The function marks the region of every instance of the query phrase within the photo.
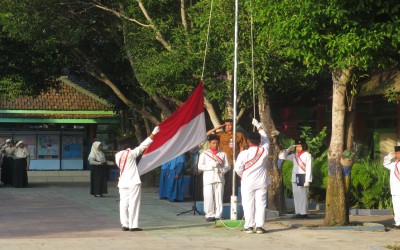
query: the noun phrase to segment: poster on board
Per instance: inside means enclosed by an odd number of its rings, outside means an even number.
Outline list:
[[[59,157],[59,135],[38,135],[38,149],[37,158],[40,159],[58,159]]]
[[[82,154],[83,140],[82,135],[63,135],[62,138],[62,158],[65,159],[80,159],[82,158]]]

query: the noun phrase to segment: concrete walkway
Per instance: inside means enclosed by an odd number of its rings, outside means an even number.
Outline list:
[[[178,213],[191,209],[192,202],[171,202],[164,200],[159,200],[157,189],[153,188],[143,188],[140,223],[144,232],[122,232],[119,221],[118,200],[118,190],[115,183],[109,183],[109,195],[103,198],[95,198],[89,195],[89,183],[44,184],[34,183],[29,188],[19,189],[0,186],[0,248],[9,250],[18,249],[119,249],[274,249],[338,249],[342,250],[367,249],[383,249],[387,246],[400,246],[400,231],[388,228],[386,232],[339,230],[315,230],[315,227],[322,225],[324,215],[313,215],[307,220],[294,220],[287,216],[268,219],[265,225],[268,234],[246,234],[241,232],[241,228],[231,229],[216,226],[212,223],[205,222],[204,216],[195,215],[191,212],[177,216]],[[351,222],[375,222],[390,226],[393,222],[392,216],[351,216]]]

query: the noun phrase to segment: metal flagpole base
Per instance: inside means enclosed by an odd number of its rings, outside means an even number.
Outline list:
[[[237,196],[231,196],[231,210],[230,219],[233,220],[237,220]]]

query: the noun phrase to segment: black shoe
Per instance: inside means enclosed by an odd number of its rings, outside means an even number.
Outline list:
[[[103,197],[100,195],[94,195],[94,197]]]
[[[301,218],[301,215],[299,214],[294,215],[292,218],[297,219]]]
[[[254,233],[254,231],[253,227],[251,227],[244,229],[243,232],[250,234],[250,233]]]
[[[132,232],[137,231],[143,231],[143,229],[139,228],[131,228],[128,230]]]
[[[213,217],[207,217],[206,220],[207,222],[211,222],[215,221],[215,218]]]
[[[256,230],[257,235],[258,234],[262,234],[267,232],[264,228],[260,227],[257,227]]]
[[[308,217],[308,215],[306,214],[302,215],[300,215],[300,218],[303,219],[307,219]]]
[[[129,231],[129,228],[127,227],[122,226],[122,231]]]

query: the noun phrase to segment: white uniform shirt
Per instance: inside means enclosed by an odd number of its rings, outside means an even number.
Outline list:
[[[15,149],[15,147],[8,146],[7,145],[4,149],[5,156],[9,157],[13,157],[13,153]]]
[[[269,185],[270,181],[267,165],[269,145],[270,143],[264,130],[259,130],[261,137],[261,146],[253,146],[244,151],[240,152],[236,161],[234,169],[238,175],[242,178],[241,184],[249,189],[257,189],[265,187]],[[253,159],[259,150],[263,150],[262,154],[256,162],[252,165],[245,170],[245,164],[249,161]]]
[[[198,165],[199,170],[204,172],[203,175],[203,185],[205,185],[219,182],[224,183],[225,179],[224,180],[224,175],[230,168],[226,153],[222,151],[217,152],[216,156],[220,158],[222,161],[222,166],[216,161],[207,155],[206,154],[212,155],[213,154],[211,150],[207,150],[200,154]]]
[[[390,170],[390,181],[391,195],[400,195],[400,181],[396,176],[396,172],[399,174],[400,174],[400,164],[400,160],[396,160],[395,162],[392,162],[393,155],[389,154],[390,155],[385,156],[383,166],[388,169]],[[399,178],[400,178],[400,175],[399,176],[398,174]],[[397,166],[397,171],[396,169]]]
[[[116,163],[120,170],[120,175],[118,185],[119,188],[128,188],[141,183],[141,182],[136,162],[136,158],[143,153],[143,152],[153,141],[152,139],[148,138],[143,141],[140,145],[132,150],[130,149],[119,151],[115,156]]]
[[[18,159],[25,158],[29,158],[30,155],[28,149],[26,147],[20,148],[22,147],[16,147],[13,149],[15,149],[13,153],[14,157],[14,158]]]
[[[304,151],[298,158],[298,154],[297,152],[293,154],[288,155],[287,153],[289,152],[285,151],[284,153],[279,155],[279,158],[282,159],[286,160],[293,161],[293,166],[292,173],[291,182],[296,182],[296,174],[306,174],[305,178],[305,182],[312,182],[312,158],[311,154],[306,151]],[[299,166],[300,163],[302,167]],[[304,170],[305,167],[305,172]]]

